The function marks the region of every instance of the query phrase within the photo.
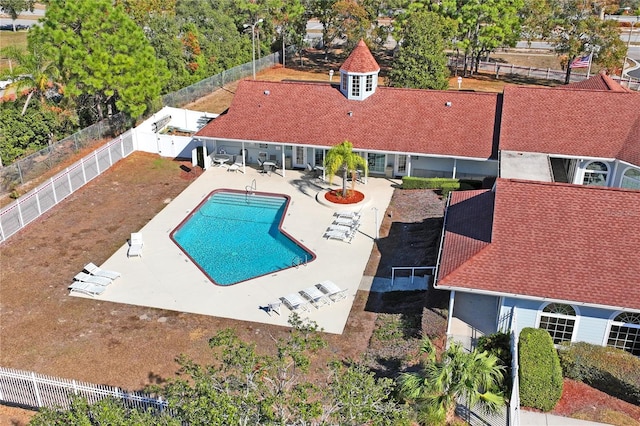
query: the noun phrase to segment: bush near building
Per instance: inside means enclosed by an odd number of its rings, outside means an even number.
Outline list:
[[[626,351],[619,349],[580,342],[567,345],[559,351],[560,360],[563,372],[566,377],[583,382],[597,389],[615,397],[636,405],[640,405],[640,359]]]
[[[443,196],[447,196],[450,191],[457,190],[462,190],[481,189],[483,184],[482,181],[467,179],[441,178],[428,178],[404,176],[402,180],[403,189],[432,189],[441,191]]]
[[[562,371],[558,354],[554,346],[552,338],[545,329],[525,328],[520,332],[519,345],[519,359],[520,367],[519,372],[521,405],[542,410],[546,412],[551,411],[559,401],[562,395],[563,382]]]

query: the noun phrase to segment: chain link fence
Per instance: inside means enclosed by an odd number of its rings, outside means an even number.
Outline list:
[[[0,195],[12,192],[19,186],[31,181],[36,180],[57,166],[63,163],[80,150],[97,146],[105,141],[121,134],[132,126],[131,120],[122,112],[83,129],[78,132],[32,154],[0,169]]]
[[[163,105],[173,107],[180,108],[201,98],[224,86],[226,84],[251,76],[253,73],[253,63],[249,62],[235,67],[200,81],[194,84],[163,96],[162,99]],[[255,66],[256,72],[272,67],[280,63],[280,53],[274,53],[255,60]]]

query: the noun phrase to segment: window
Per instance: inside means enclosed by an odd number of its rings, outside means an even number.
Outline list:
[[[365,92],[371,92],[373,89],[373,75],[367,75],[366,77],[365,88]]]
[[[397,160],[397,169],[398,173],[402,174],[406,173],[407,167],[407,156],[405,155],[398,155]]]
[[[351,80],[352,85],[351,88],[351,96],[360,96],[360,76],[352,76],[352,82]]]
[[[625,350],[636,356],[640,356],[640,314],[624,312],[615,317],[611,326],[607,343],[607,346],[613,347]]]
[[[348,85],[348,76],[345,74],[341,74],[341,90],[343,91],[347,91]]]
[[[554,344],[558,344],[565,341],[571,341],[575,325],[576,315],[574,308],[569,305],[563,304],[551,303],[545,306],[540,316],[540,321],[539,328],[547,330],[553,339]]]
[[[369,171],[372,172],[385,173],[385,167],[386,163],[385,158],[386,158],[385,154],[368,153],[367,158]]]
[[[590,162],[587,166],[584,172],[583,183],[584,185],[599,186],[607,186],[608,167],[605,163],[601,162]]]
[[[319,165],[323,166],[324,165],[325,151],[321,149],[315,149],[314,152],[314,165]]]
[[[622,188],[635,189],[640,189],[640,170],[634,169],[629,167],[624,173],[622,178],[621,185]]]

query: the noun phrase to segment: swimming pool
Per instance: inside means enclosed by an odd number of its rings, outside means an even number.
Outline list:
[[[280,228],[291,197],[282,194],[254,193],[224,189],[212,191],[197,207],[171,234],[171,238],[182,250],[209,278],[215,284],[227,286],[315,260],[315,255]]]

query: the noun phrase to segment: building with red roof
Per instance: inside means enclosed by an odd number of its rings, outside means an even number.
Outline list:
[[[548,330],[556,343],[567,341],[584,341],[595,344],[616,346],[640,356],[640,293],[634,290],[640,276],[640,263],[636,255],[640,238],[640,191],[591,186],[504,179],[499,178],[492,190],[453,192],[449,201],[445,221],[441,255],[437,275],[437,288],[452,291],[450,332],[455,335],[462,323],[477,324],[476,330],[486,334],[514,327],[518,332],[524,327],[542,327]]]
[[[367,161],[370,175],[440,177],[500,177],[492,189],[452,192],[447,208],[435,287],[451,291],[448,334],[462,340],[501,330],[541,327],[548,330],[556,342],[577,340],[620,347],[640,356],[640,294],[634,290],[640,276],[640,263],[637,259],[640,231],[640,95],[622,88],[605,75],[598,75],[589,80],[560,88],[507,86],[502,94],[405,89],[378,86],[379,67],[366,45],[361,41],[341,67],[339,83],[241,81],[229,110],[196,133],[207,152],[234,154],[242,164],[268,159],[280,163],[283,175],[288,168],[322,166],[327,150],[347,139]]]

